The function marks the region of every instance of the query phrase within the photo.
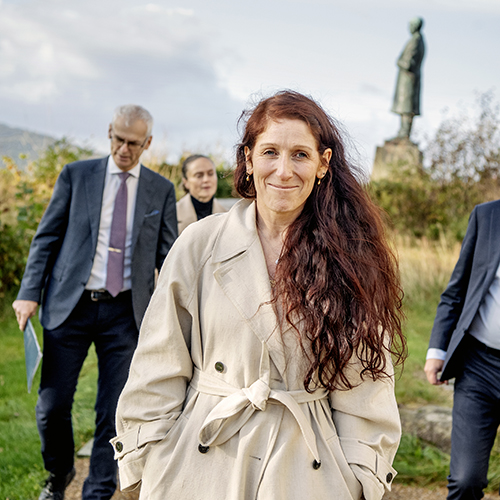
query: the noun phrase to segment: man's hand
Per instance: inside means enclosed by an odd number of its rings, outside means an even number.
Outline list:
[[[12,305],[15,312],[19,327],[23,332],[25,328],[27,320],[35,315],[37,310],[38,304],[36,301],[24,300],[15,300]]]
[[[438,375],[442,370],[444,364],[444,360],[429,358],[426,362],[424,368],[426,375],[428,380],[431,384],[436,385],[448,384],[448,381],[441,381],[438,379]]]

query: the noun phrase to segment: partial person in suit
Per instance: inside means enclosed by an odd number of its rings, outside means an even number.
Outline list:
[[[184,189],[187,194],[177,202],[177,211],[178,229],[179,235],[189,225],[194,222],[214,213],[222,213],[227,211],[222,204],[214,198],[217,188],[217,175],[215,166],[212,160],[206,156],[198,154],[190,156],[184,160],[182,167],[182,180]]]
[[[441,297],[431,335],[425,368],[425,372],[430,383],[436,385],[447,383],[449,379],[455,378],[451,448],[450,474],[448,478],[448,500],[467,499],[480,499],[487,484],[487,473],[490,454],[500,422],[500,200],[477,205],[472,212],[460,255],[448,285]]]
[[[148,111],[137,105],[125,105],[116,109],[109,130],[111,153],[108,157],[67,164],[60,173],[50,202],[33,239],[20,291],[13,305],[21,331],[41,303],[40,319],[44,330],[43,361],[36,415],[45,467],[50,473],[39,500],[63,500],[65,489],[74,476],[74,447],[71,413],[73,398],[81,368],[91,344],[95,344],[98,360],[99,375],[96,405],[96,427],[88,477],[83,485],[82,500],[102,500],[111,498],[116,488],[117,470],[109,440],[115,435],[114,420],[117,400],[128,375],[129,365],[137,344],[139,328],[154,287],[155,270],[160,268],[177,235],[175,195],[173,183],[138,163],[142,152],[151,145],[153,120]]]

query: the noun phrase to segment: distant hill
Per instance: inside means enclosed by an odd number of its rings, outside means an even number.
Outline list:
[[[53,137],[17,128],[13,128],[6,125],[0,124],[0,167],[3,165],[1,161],[3,156],[11,157],[16,163],[21,168],[25,167],[29,161],[36,160],[41,152],[57,140]],[[20,155],[26,156],[26,159],[21,159]]]

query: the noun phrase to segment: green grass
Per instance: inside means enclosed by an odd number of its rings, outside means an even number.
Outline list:
[[[0,360],[0,499],[13,500],[29,500],[38,498],[40,487],[46,476],[40,452],[40,446],[35,417],[35,408],[40,372],[40,368],[34,380],[31,395],[27,390],[24,356],[23,335],[19,329],[9,306],[4,306],[0,312],[0,335],[1,339]],[[76,393],[73,414],[73,421],[75,433],[75,442],[78,449],[93,435],[94,417],[93,409],[95,400],[97,368],[95,352],[91,351],[85,363]],[[33,321],[41,344],[41,328],[37,321]],[[3,302],[10,304],[10,299]]]
[[[432,446],[425,443],[420,439],[412,435],[404,434],[401,440],[400,446],[393,465],[398,472],[395,481],[399,483],[422,486],[432,485],[445,485],[449,466],[449,455]]]
[[[416,406],[427,404],[452,405],[452,391],[448,390],[442,386],[433,386],[429,384],[423,371],[429,339],[435,313],[436,302],[430,302],[414,304],[406,308],[407,320],[405,326],[405,333],[407,340],[409,355],[402,370],[397,371],[396,388],[396,396],[399,405]]]
[[[433,245],[425,240],[415,241],[406,241],[400,240],[398,244],[398,250],[402,283],[405,294],[405,311],[407,319],[403,328],[407,339],[409,355],[402,372],[396,382],[396,392],[398,403],[402,405],[442,404],[452,406],[451,392],[440,386],[433,386],[427,382],[423,369],[431,331],[440,295],[446,286],[459,253],[459,245],[447,245],[445,241]]]
[[[406,310],[407,320],[405,326],[405,332],[408,344],[408,356],[403,369],[396,381],[396,395],[398,404],[413,407],[429,404],[452,406],[452,392],[440,386],[433,386],[429,384],[423,371],[430,332],[432,327],[437,300],[432,299],[425,301],[412,302],[408,297]],[[449,455],[443,452],[436,447],[414,436],[404,433],[393,466],[399,472],[394,481],[401,484],[424,486],[431,485],[445,486],[449,468]]]

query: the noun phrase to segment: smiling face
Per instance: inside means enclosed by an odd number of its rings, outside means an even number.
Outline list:
[[[254,149],[245,148],[245,154],[247,165],[247,173],[253,176],[256,193],[257,210],[262,217],[271,220],[277,217],[287,217],[291,222],[300,214],[318,179],[322,178],[326,174],[332,152],[329,148],[320,156],[317,142],[306,123],[301,120],[293,119],[285,119],[277,121],[270,120],[265,129],[257,138]]]
[[[127,171],[133,168],[139,161],[141,155],[144,150],[149,148],[153,136],[147,136],[147,124],[142,120],[137,120],[128,125],[123,117],[119,117],[109,127],[109,131],[108,135],[111,140],[111,154],[116,165],[123,171]]]
[[[190,162],[187,166],[186,178],[183,179],[183,183],[185,188],[193,197],[202,202],[209,202],[215,194],[217,189],[217,178],[215,166],[211,160],[202,157]]]

